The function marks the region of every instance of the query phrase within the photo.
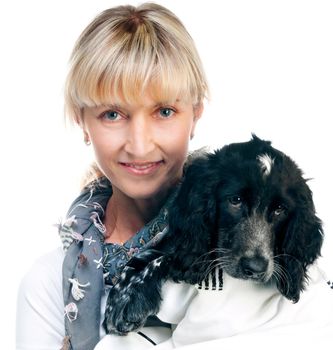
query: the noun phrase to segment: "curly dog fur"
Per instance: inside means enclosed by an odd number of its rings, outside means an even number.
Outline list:
[[[169,210],[169,231],[155,249],[147,249],[133,258],[125,268],[118,284],[111,289],[109,296],[109,308],[104,324],[106,331],[123,335],[144,325],[148,316],[158,313],[161,301],[161,287],[166,278],[193,284],[201,282],[214,267],[220,267],[226,273],[235,278],[255,280],[259,283],[275,283],[281,294],[295,303],[299,300],[301,291],[306,288],[307,268],[320,254],[323,238],[322,221],[316,216],[311,191],[299,168],[291,158],[271,146],[271,142],[263,141],[254,135],[249,142],[230,144],[212,153],[206,153],[192,160],[186,169],[184,177],[174,201]]]

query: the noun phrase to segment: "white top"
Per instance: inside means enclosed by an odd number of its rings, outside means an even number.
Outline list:
[[[234,279],[224,274],[223,291],[199,290],[193,286],[168,282],[163,286],[163,303],[158,315],[161,320],[177,325],[172,333],[164,328],[145,328],[141,331],[160,345],[154,346],[139,334],[133,333],[124,337],[106,335],[101,327],[101,340],[94,350],[109,350],[116,349],[137,350],[154,348],[158,350],[177,348],[192,350],[202,349],[209,350],[221,349],[226,350],[243,345],[250,349],[267,349],[267,341],[270,349],[280,349],[283,345],[289,348],[293,344],[308,349],[333,343],[333,290],[329,288],[318,267],[314,265],[309,271],[311,276],[307,290],[301,294],[300,302],[293,304],[285,298],[274,288],[268,287],[248,281]],[[64,254],[61,248],[39,259],[22,281],[19,291],[17,309],[17,350],[60,350],[65,335],[64,326],[64,308],[62,296],[62,265]],[[104,309],[106,298],[102,299],[102,312]]]

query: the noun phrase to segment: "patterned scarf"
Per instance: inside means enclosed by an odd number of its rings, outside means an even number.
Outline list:
[[[123,245],[109,243],[104,245],[105,226],[102,221],[107,203],[112,193],[111,183],[105,177],[88,185],[73,203],[70,208],[65,221],[59,225],[59,232],[66,254],[63,264],[63,294],[65,309],[65,327],[66,335],[62,349],[83,350],[92,350],[98,342],[100,338],[99,334],[101,321],[101,299],[105,292],[106,286],[115,284],[123,268],[129,259],[142,250],[155,245],[163,236],[167,232],[168,226],[167,222],[168,212],[167,208],[177,192],[172,193],[156,217],[146,225],[132,238]]]

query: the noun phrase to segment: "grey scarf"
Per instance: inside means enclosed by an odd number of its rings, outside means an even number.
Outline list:
[[[175,194],[170,196],[167,202],[160,211],[159,215],[144,227],[131,239],[123,245],[112,245],[104,244],[104,238],[105,228],[102,221],[107,203],[112,193],[112,188],[110,183],[105,177],[87,186],[71,206],[64,222],[59,225],[59,232],[66,254],[63,264],[63,294],[65,309],[65,328],[66,334],[62,350],[92,350],[100,339],[99,333],[101,321],[101,298],[106,291],[106,285],[116,283],[118,277],[127,261],[134,255],[144,249],[155,245],[168,229],[167,220],[167,207]]]

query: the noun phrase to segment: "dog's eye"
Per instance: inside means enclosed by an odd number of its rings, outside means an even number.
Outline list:
[[[237,195],[229,197],[229,199],[228,199],[231,205],[238,207],[241,206],[242,202],[242,198],[240,196]]]
[[[278,205],[274,210],[273,213],[275,216],[279,216],[284,213],[286,212],[286,207],[283,205],[282,204]]]

